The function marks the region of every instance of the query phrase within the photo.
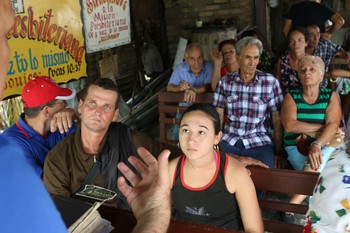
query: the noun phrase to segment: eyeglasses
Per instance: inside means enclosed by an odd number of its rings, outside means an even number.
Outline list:
[[[188,57],[188,61],[189,63],[202,62],[203,60],[203,56],[198,56],[200,57]]]
[[[310,73],[314,73],[319,69],[313,68],[315,67],[310,67],[309,69],[305,67],[306,68],[302,68],[300,71],[301,74],[305,74],[309,71]]]

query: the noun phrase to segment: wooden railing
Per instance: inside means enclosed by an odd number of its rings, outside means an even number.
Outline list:
[[[284,169],[267,169],[255,167],[247,167],[251,172],[251,177],[257,190],[263,190],[270,193],[287,194],[301,194],[311,196],[318,179],[319,173],[297,171]],[[290,212],[300,214],[306,214],[308,207],[306,204],[291,204],[286,201],[278,200],[269,200],[265,198],[261,198],[259,201],[259,205],[262,210],[269,210],[285,212]],[[264,219],[264,225],[265,231],[280,233],[278,232],[289,233],[298,233],[302,232],[303,226],[295,224],[289,224],[282,222],[268,219]]]
[[[167,138],[167,132],[168,126],[174,126],[175,124],[179,124],[179,119],[175,117],[177,113],[182,113],[186,110],[187,106],[179,106],[179,102],[183,102],[184,94],[183,92],[171,92],[161,91],[158,96],[159,104],[159,119],[160,141],[167,143],[176,144],[177,141]],[[204,93],[196,95],[196,103],[212,103],[213,93]]]

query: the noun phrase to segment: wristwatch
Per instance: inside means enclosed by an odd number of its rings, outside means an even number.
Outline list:
[[[193,86],[190,86],[190,90],[194,91],[196,94],[196,88],[192,87]]]

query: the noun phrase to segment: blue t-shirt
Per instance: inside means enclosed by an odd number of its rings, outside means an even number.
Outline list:
[[[67,232],[66,228],[54,204],[40,179],[36,174],[31,166],[27,162],[20,148],[1,135],[0,136],[0,149],[1,153],[0,158],[0,182],[2,190],[0,193],[0,217],[1,221],[0,228],[0,232],[13,233],[48,233],[60,233]]]
[[[196,77],[190,70],[189,64],[187,62],[183,62],[178,65],[177,66],[174,70],[170,78],[168,85],[173,85],[178,86],[183,80],[187,82],[193,87],[198,87],[202,86],[206,84],[210,84],[212,79],[213,70],[213,66],[210,62],[204,61],[202,70],[201,70],[200,74]]]
[[[16,144],[19,145],[22,150],[23,151],[28,163],[35,169],[36,174],[41,178],[43,174],[43,168],[45,159],[48,152],[59,142],[68,135],[76,130],[76,126],[74,123],[67,133],[61,134],[58,130],[52,133],[49,132],[48,134],[44,136],[37,133],[24,121],[24,114],[22,113],[18,121],[13,125],[4,131],[3,135]]]

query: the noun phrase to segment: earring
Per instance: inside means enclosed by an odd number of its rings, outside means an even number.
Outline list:
[[[213,150],[219,150],[219,148],[218,144],[214,144],[213,148],[215,149]]]
[[[180,143],[178,141],[177,146],[177,147],[181,149]]]

